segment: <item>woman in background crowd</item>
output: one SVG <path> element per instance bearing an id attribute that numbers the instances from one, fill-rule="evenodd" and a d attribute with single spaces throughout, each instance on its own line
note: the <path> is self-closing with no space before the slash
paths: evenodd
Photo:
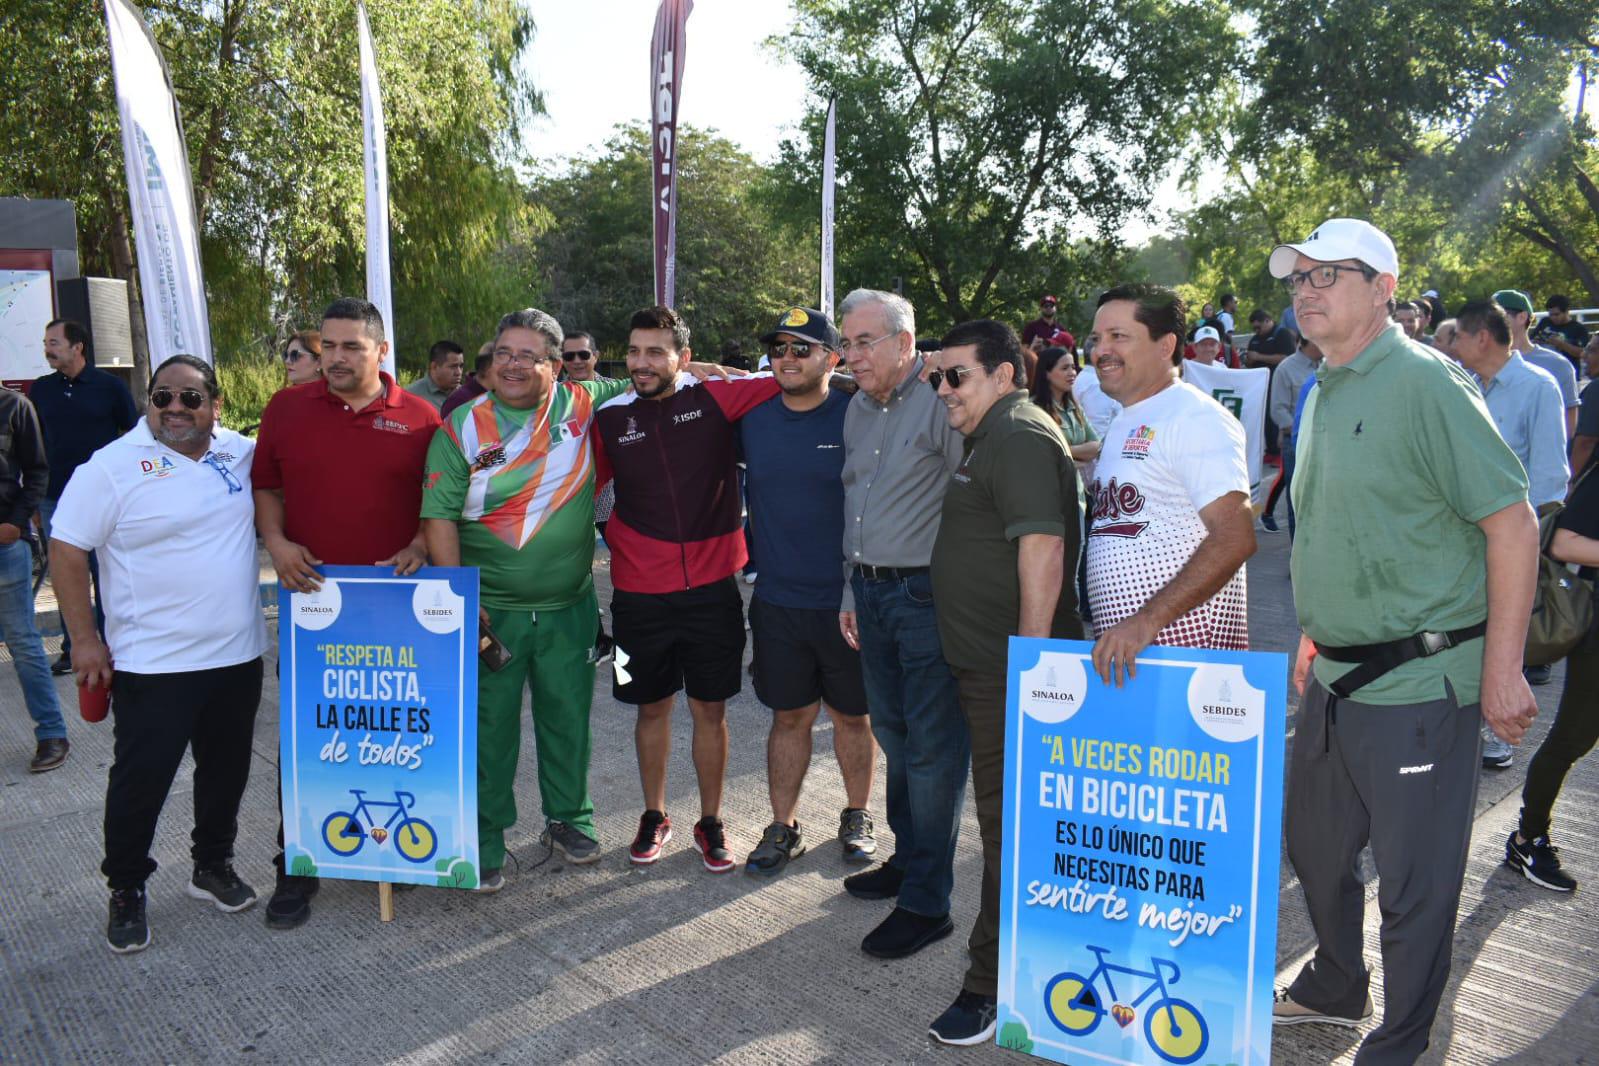
<path id="1" fill-rule="evenodd" d="M 1094 461 L 1098 458 L 1102 445 L 1098 435 L 1090 424 L 1072 389 L 1079 373 L 1073 352 L 1063 347 L 1050 347 L 1040 352 L 1031 387 L 1032 399 L 1056 420 L 1066 438 L 1073 461 L 1078 466 L 1079 504 L 1082 519 L 1087 517 L 1087 485 L 1091 479 Z M 1084 554 L 1078 560 L 1078 599 L 1080 611 L 1085 621 L 1089 620 Z"/>
<path id="2" fill-rule="evenodd" d="M 319 331 L 314 330 L 296 332 L 290 339 L 282 355 L 286 376 L 286 384 L 292 386 L 314 381 L 321 377 L 320 358 L 321 340 Z"/>

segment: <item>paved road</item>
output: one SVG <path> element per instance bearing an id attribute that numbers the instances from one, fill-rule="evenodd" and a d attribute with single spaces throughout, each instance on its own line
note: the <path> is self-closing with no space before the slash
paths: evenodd
<path id="1" fill-rule="evenodd" d="M 0 1002 L 0 1063 L 526 1063 L 1021 1062 L 996 1047 L 952 1051 L 929 1044 L 925 1024 L 954 997 L 964 966 L 964 936 L 975 911 L 980 864 L 974 815 L 967 809 L 957 864 L 955 919 L 961 933 L 899 964 L 867 959 L 856 946 L 887 910 L 846 896 L 838 884 L 848 871 L 829 839 L 844 801 L 826 727 L 820 727 L 800 819 L 820 846 L 774 883 L 708 875 L 681 835 L 659 866 L 639 873 L 624 858 L 639 811 L 631 711 L 596 691 L 593 784 L 605 857 L 588 869 L 543 862 L 532 760 L 525 754 L 518 784 L 524 819 L 512 832 L 508 888 L 493 898 L 429 889 L 398 896 L 398 920 L 380 925 L 372 885 L 327 882 L 308 926 L 286 934 L 265 929 L 258 909 L 229 917 L 185 897 L 192 769 L 181 772 L 155 842 L 159 870 L 148 885 L 154 944 L 143 954 L 116 958 L 103 945 L 106 891 L 97 871 L 110 728 L 72 722 L 73 755 L 64 769 L 37 778 L 25 772 L 32 738 L 12 669 L 0 668 Z M 1599 1060 L 1599 911 L 1584 892 L 1566 898 L 1535 888 L 1499 865 L 1504 834 L 1515 818 L 1525 756 L 1511 770 L 1485 773 L 1450 987 L 1426 1062 L 1592 1063 Z M 746 693 L 728 707 L 733 740 L 725 817 L 741 858 L 767 821 L 763 741 L 768 714 Z M 271 890 L 278 693 L 268 683 L 256 729 L 256 757 L 241 819 L 238 869 L 263 892 Z M 1286 536 L 1266 535 L 1250 570 L 1251 630 L 1255 648 L 1287 651 L 1297 636 L 1287 579 Z M 1556 811 L 1557 838 L 1568 866 L 1589 883 L 1599 879 L 1599 758 L 1589 758 L 1574 773 Z M 1283 1063 L 1348 1062 L 1359 1034 L 1300 1027 L 1278 1035 L 1273 1054 Z M 1284 862 L 1278 959 L 1283 968 L 1297 966 L 1311 946 L 1299 892 Z M 678 712 L 669 806 L 687 828 L 695 805 L 686 711 Z M 1540 690 L 1542 737 L 1562 681 Z M 1375 898 L 1368 908 L 1368 955 L 1377 963 Z M 872 805 L 881 823 L 881 775 Z"/>

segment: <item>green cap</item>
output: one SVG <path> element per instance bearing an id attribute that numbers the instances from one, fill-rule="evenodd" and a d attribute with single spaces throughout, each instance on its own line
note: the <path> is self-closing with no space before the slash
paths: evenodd
<path id="1" fill-rule="evenodd" d="M 1492 299 L 1507 311 L 1514 312 L 1522 312 L 1532 315 L 1534 311 L 1530 297 L 1526 293 L 1512 289 L 1505 289 L 1494 292 Z"/>

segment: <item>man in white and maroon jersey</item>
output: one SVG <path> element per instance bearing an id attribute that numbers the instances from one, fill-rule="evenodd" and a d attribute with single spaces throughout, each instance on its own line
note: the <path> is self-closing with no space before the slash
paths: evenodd
<path id="1" fill-rule="evenodd" d="M 1089 490 L 1086 584 L 1098 635 L 1092 658 L 1101 677 L 1116 684 L 1149 644 L 1245 650 L 1248 641 L 1244 563 L 1255 551 L 1244 431 L 1239 421 L 1211 397 L 1180 380 L 1186 307 L 1174 290 L 1137 283 L 1111 289 L 1100 296 L 1093 329 L 1100 387 L 1123 408 L 1109 426 Z"/>

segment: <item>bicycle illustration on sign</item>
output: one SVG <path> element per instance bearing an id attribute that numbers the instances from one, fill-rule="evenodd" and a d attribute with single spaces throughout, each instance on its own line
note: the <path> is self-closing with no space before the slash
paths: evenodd
<path id="1" fill-rule="evenodd" d="M 1085 1036 L 1094 1031 L 1108 1012 L 1122 1029 L 1134 1022 L 1139 1005 L 1158 991 L 1159 997 L 1145 1013 L 1144 1034 L 1149 1046 L 1163 1059 L 1180 1065 L 1196 1061 L 1208 1046 L 1208 1026 L 1194 1005 L 1170 995 L 1167 986 L 1179 982 L 1180 970 L 1176 962 L 1150 957 L 1150 972 L 1114 964 L 1107 960 L 1108 949 L 1086 946 L 1099 962 L 1088 978 L 1069 971 L 1058 974 L 1046 986 L 1043 999 L 1050 1019 L 1059 1029 L 1073 1036 Z M 1111 974 L 1123 974 L 1151 982 L 1130 1004 L 1120 1003 Z M 1101 980 L 1111 1005 L 1108 1009 L 1094 987 Z M 1162 975 L 1162 966 L 1170 969 L 1169 981 Z"/>
<path id="2" fill-rule="evenodd" d="M 411 814 L 410 809 L 415 803 L 415 794 L 396 790 L 393 801 L 368 799 L 365 790 L 353 788 L 349 790 L 357 801 L 354 809 L 335 811 L 327 817 L 322 826 L 323 841 L 330 850 L 342 857 L 352 856 L 360 850 L 369 836 L 379 846 L 392 834 L 396 848 L 401 856 L 414 863 L 423 863 L 430 859 L 437 849 L 438 837 L 431 824 Z M 393 808 L 393 813 L 380 825 L 373 814 L 373 808 Z"/>

